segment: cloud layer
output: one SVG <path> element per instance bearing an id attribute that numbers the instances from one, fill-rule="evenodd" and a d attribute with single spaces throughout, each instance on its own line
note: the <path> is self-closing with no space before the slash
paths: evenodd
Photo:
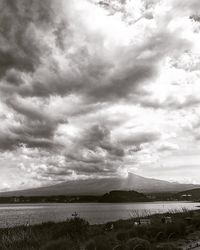
<path id="1" fill-rule="evenodd" d="M 200 24 L 199 1 L 195 0 L 186 2 L 178 0 L 174 1 L 132 0 L 108 2 L 91 0 L 66 1 L 62 0 L 1 0 L 0 7 L 4 10 L 0 17 L 0 129 L 0 163 L 3 180 L 0 189 L 24 188 L 50 184 L 71 179 L 126 175 L 130 170 L 146 176 L 183 181 L 198 181 L 193 173 L 189 179 L 177 174 L 181 167 L 186 170 L 185 161 L 190 167 L 190 160 L 184 159 L 186 149 L 191 148 L 188 154 L 194 157 L 193 166 L 197 164 L 200 147 L 199 112 L 200 96 L 199 92 L 200 62 L 199 40 Z M 168 172 L 173 161 L 173 171 Z"/>

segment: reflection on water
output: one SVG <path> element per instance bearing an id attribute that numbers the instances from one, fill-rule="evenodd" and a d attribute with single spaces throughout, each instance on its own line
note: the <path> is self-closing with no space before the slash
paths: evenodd
<path id="1" fill-rule="evenodd" d="M 148 211 L 149 214 L 155 213 L 161 213 L 166 212 L 170 210 L 179 210 L 185 208 L 191 210 L 197 209 L 200 203 L 180 202 L 150 202 L 146 203 L 119 203 L 115 204 L 107 203 L 67 203 L 25 204 L 0 204 L 0 227 L 20 225 L 26 224 L 27 222 L 31 224 L 38 224 L 43 222 L 52 221 L 63 221 L 67 218 L 71 217 L 72 213 L 76 211 L 79 215 L 87 220 L 92 224 L 118 220 L 119 219 L 127 219 L 135 215 L 143 215 Z"/>

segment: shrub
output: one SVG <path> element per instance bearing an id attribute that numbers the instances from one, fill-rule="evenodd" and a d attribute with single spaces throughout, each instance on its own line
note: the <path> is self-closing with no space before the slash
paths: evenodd
<path id="1" fill-rule="evenodd" d="M 122 242 L 128 239 L 128 233 L 125 231 L 121 231 L 117 233 L 116 237 L 118 241 Z"/>
<path id="2" fill-rule="evenodd" d="M 165 225 L 158 223 L 154 223 L 156 224 L 152 224 L 149 231 L 150 237 L 151 237 L 156 241 L 162 240 L 166 238 L 165 229 Z"/>
<path id="3" fill-rule="evenodd" d="M 95 240 L 96 250 L 110 250 L 112 249 L 112 245 L 110 239 L 106 238 L 108 237 L 103 236 L 99 236 L 95 238 Z"/>
<path id="4" fill-rule="evenodd" d="M 149 241 L 139 238 L 133 238 L 129 240 L 128 239 L 126 246 L 127 244 L 127 249 L 130 250 L 150 250 L 151 248 Z"/>
<path id="5" fill-rule="evenodd" d="M 163 244 L 158 244 L 160 245 L 156 246 L 156 250 L 177 250 L 177 249 L 173 244 L 169 243 L 161 243 Z"/>
<path id="6" fill-rule="evenodd" d="M 149 230 L 151 226 L 150 225 L 142 226 L 143 225 L 137 227 L 137 236 L 140 237 L 144 237 L 144 235 L 146 235 Z"/>
<path id="7" fill-rule="evenodd" d="M 75 218 L 68 219 L 66 222 L 68 223 L 68 229 L 69 233 L 71 236 L 78 235 L 78 236 L 85 235 L 88 231 L 89 227 L 89 223 L 85 220 L 79 217 L 75 217 Z"/>
<path id="8" fill-rule="evenodd" d="M 194 225 L 196 229 L 199 229 L 200 227 L 200 217 L 196 217 L 192 219 L 192 225 Z"/>
<path id="9" fill-rule="evenodd" d="M 55 239 L 63 237 L 69 236 L 73 239 L 76 238 L 80 238 L 86 235 L 89 229 L 89 223 L 85 220 L 81 218 L 77 217 L 74 218 L 68 219 L 67 218 L 66 222 L 62 223 L 59 224 L 59 226 L 54 228 L 53 233 L 53 238 Z"/>
<path id="10" fill-rule="evenodd" d="M 126 245 L 119 245 L 115 246 L 112 250 L 127 250 L 127 249 Z"/>
<path id="11" fill-rule="evenodd" d="M 179 237 L 180 236 L 184 236 L 186 231 L 186 224 L 182 222 L 178 221 L 177 222 L 172 224 L 168 224 L 166 227 L 166 235 L 171 238 Z"/>
<path id="12" fill-rule="evenodd" d="M 133 228 L 129 231 L 129 238 L 133 238 L 138 236 L 136 228 L 135 227 Z"/>
<path id="13" fill-rule="evenodd" d="M 0 250 L 16 250 L 20 249 L 21 250 L 25 249 L 29 249 L 30 247 L 38 249 L 38 244 L 39 238 L 33 233 L 28 231 L 24 228 L 17 227 L 15 228 L 6 228 L 5 230 L 1 230 L 0 241 Z"/>
<path id="14" fill-rule="evenodd" d="M 75 250 L 77 249 L 72 241 L 67 239 L 60 239 L 58 240 L 54 240 L 49 242 L 40 249 L 42 250 Z"/>
<path id="15" fill-rule="evenodd" d="M 127 229 L 127 230 L 131 228 L 132 226 L 133 228 L 133 220 L 119 220 L 113 223 L 114 225 L 114 229 L 117 230 Z"/>
<path id="16" fill-rule="evenodd" d="M 88 250 L 96 250 L 96 246 L 94 241 L 92 240 L 90 240 L 90 241 L 86 243 L 85 249 Z"/>

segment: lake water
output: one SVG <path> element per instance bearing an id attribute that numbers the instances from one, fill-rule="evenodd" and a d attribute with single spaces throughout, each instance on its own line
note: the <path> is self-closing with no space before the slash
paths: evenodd
<path id="1" fill-rule="evenodd" d="M 143 214 L 163 213 L 168 211 L 172 211 L 186 209 L 191 210 L 198 209 L 200 203 L 182 202 L 151 202 L 147 203 L 119 203 L 115 204 L 111 203 L 52 203 L 30 204 L 0 204 L 0 227 L 9 227 L 13 226 L 26 224 L 27 222 L 30 224 L 38 224 L 43 222 L 52 221 L 63 221 L 67 218 L 71 217 L 72 213 L 77 212 L 79 216 L 86 219 L 92 224 L 105 223 L 103 222 L 114 221 L 120 219 L 127 219 L 131 218 L 131 216 L 135 217 L 145 215 Z"/>

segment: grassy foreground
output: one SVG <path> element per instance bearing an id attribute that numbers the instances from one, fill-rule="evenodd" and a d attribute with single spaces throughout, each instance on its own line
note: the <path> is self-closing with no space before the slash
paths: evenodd
<path id="1" fill-rule="evenodd" d="M 135 219 L 121 220 L 115 222 L 102 225 L 89 225 L 89 223 L 82 218 L 76 217 L 68 219 L 64 222 L 56 223 L 51 222 L 27 227 L 23 226 L 12 228 L 0 229 L 0 250 L 10 249 L 11 250 L 34 250 L 38 249 L 45 250 L 124 250 L 141 250 L 145 249 L 152 250 L 156 249 L 160 250 L 183 249 L 178 246 L 178 239 L 185 239 L 186 242 L 187 235 L 189 235 L 200 230 L 200 210 L 195 211 L 176 211 L 165 214 L 165 216 L 170 216 L 172 219 L 172 223 L 166 224 L 162 222 L 163 215 L 156 215 L 148 216 L 148 214 L 142 216 L 151 219 L 151 225 L 135 225 L 134 223 Z"/>

